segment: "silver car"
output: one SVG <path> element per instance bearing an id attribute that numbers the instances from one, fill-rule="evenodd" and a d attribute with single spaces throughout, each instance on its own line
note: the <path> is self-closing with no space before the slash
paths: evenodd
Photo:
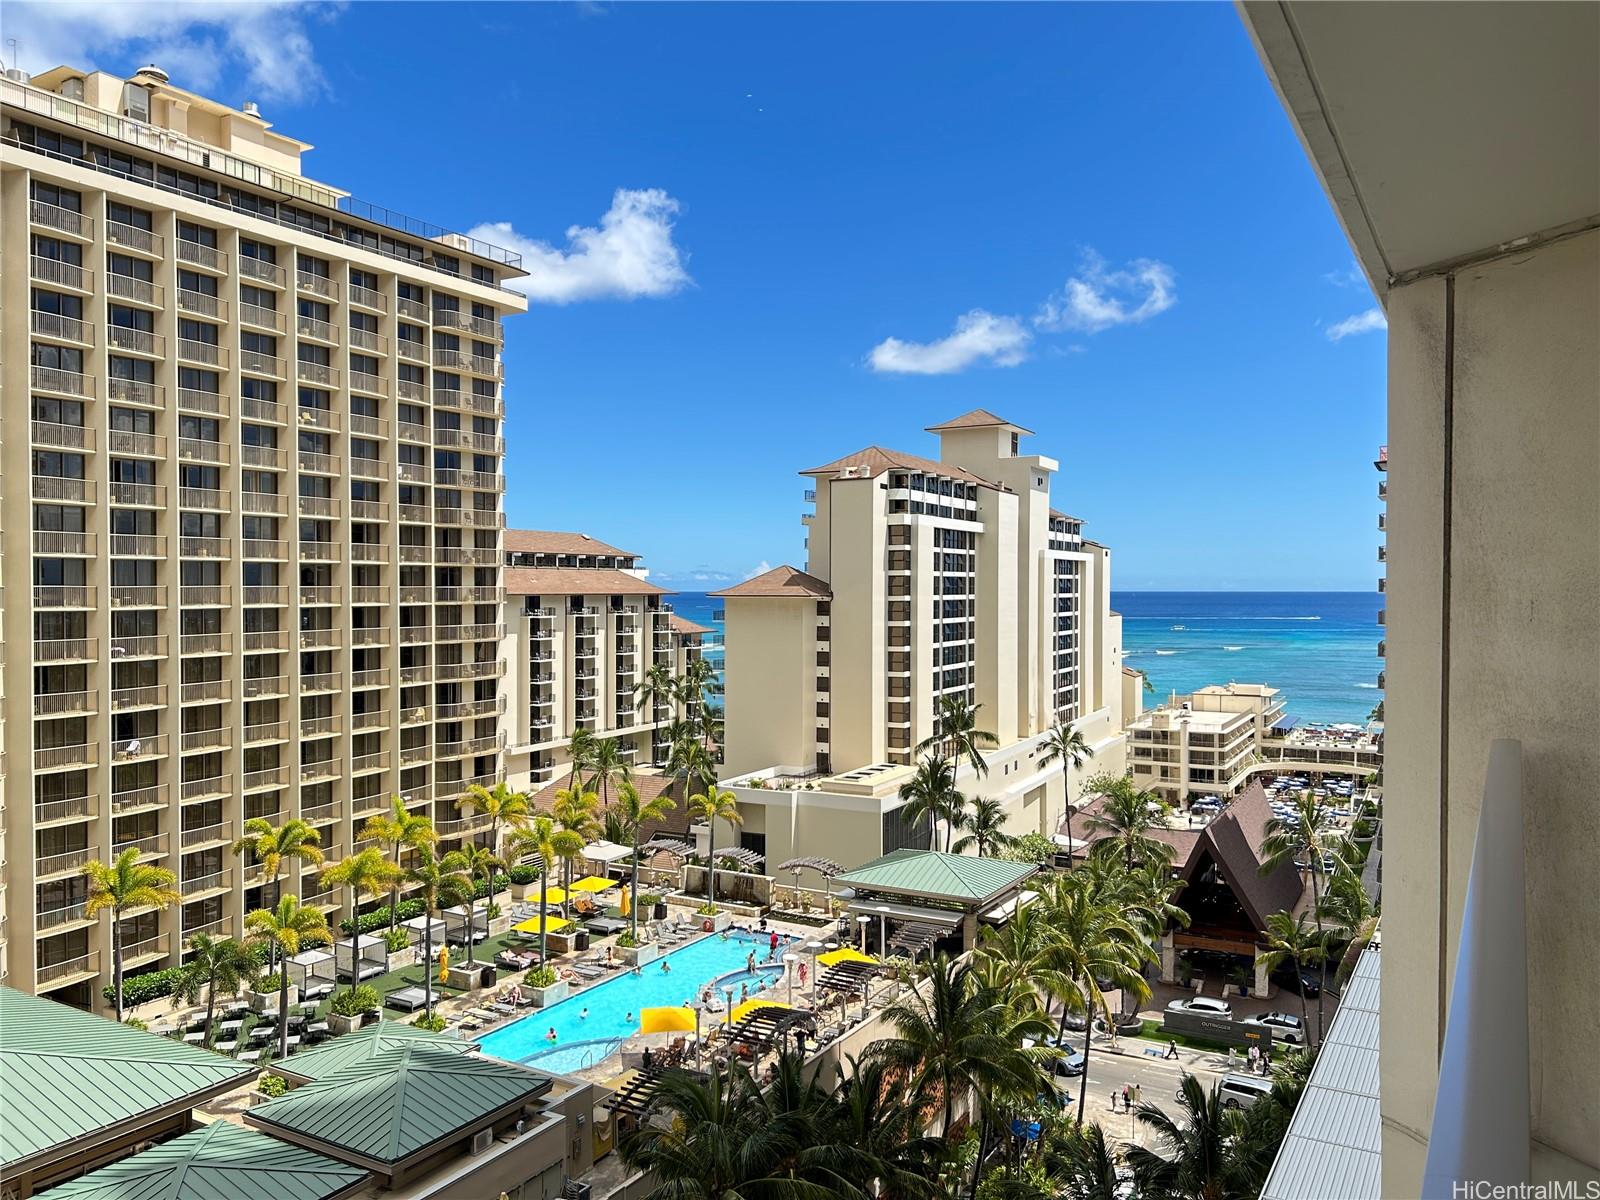
<path id="1" fill-rule="evenodd" d="M 1240 1024 L 1265 1028 L 1271 1031 L 1274 1040 L 1302 1047 L 1306 1042 L 1306 1031 L 1301 1017 L 1289 1013 L 1273 1011 L 1241 1019 Z"/>
<path id="2" fill-rule="evenodd" d="M 1216 1017 L 1232 1019 L 1234 1011 L 1226 1001 L 1202 996 L 1194 996 L 1171 1001 L 1166 1007 L 1166 1012 Z"/>

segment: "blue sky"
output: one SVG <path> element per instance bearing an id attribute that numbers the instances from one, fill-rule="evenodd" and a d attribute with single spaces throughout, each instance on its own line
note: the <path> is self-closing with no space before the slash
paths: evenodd
<path id="1" fill-rule="evenodd" d="M 1377 574 L 1373 450 L 1384 438 L 1384 333 L 1340 231 L 1231 5 L 874 5 L 180 4 L 8 5 L 5 32 L 33 70 L 63 59 L 123 72 L 154 58 L 182 85 L 236 102 L 254 97 L 279 130 L 314 143 L 305 171 L 369 199 L 457 229 L 496 224 L 538 264 L 530 315 L 508 322 L 508 515 L 513 524 L 581 529 L 643 553 L 659 579 L 689 589 L 745 577 L 763 564 L 803 561 L 799 470 L 872 443 L 932 454 L 925 426 L 982 405 L 1038 432 L 1030 446 L 1061 461 L 1055 499 L 1113 549 L 1118 588 L 1372 589 Z"/>

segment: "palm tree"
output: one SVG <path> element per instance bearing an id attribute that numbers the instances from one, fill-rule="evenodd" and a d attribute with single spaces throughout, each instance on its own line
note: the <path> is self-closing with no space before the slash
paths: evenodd
<path id="1" fill-rule="evenodd" d="M 904 803 L 901 809 L 903 820 L 913 826 L 925 819 L 929 822 L 929 850 L 937 850 L 937 832 L 941 820 L 952 826 L 955 818 L 965 805 L 965 798 L 955 788 L 955 769 L 949 761 L 930 752 L 919 763 L 911 779 L 901 786 L 898 793 Z M 947 827 L 946 844 L 948 848 L 949 832 Z"/>
<path id="2" fill-rule="evenodd" d="M 716 821 L 720 819 L 734 826 L 742 825 L 742 819 L 735 794 L 712 785 L 703 792 L 690 797 L 687 808 L 691 815 L 705 822 L 708 830 L 707 855 L 707 905 L 714 905 L 714 881 L 716 865 L 715 843 Z"/>
<path id="3" fill-rule="evenodd" d="M 1123 1200 L 1127 1193 L 1119 1171 L 1120 1153 L 1106 1138 L 1103 1127 L 1097 1123 L 1058 1125 L 1047 1135 L 1043 1155 L 1048 1179 L 1055 1189 L 1051 1195 L 1070 1196 L 1074 1200 Z"/>
<path id="4" fill-rule="evenodd" d="M 386 815 L 371 817 L 364 824 L 357 837 L 357 841 L 380 841 L 390 847 L 394 872 L 390 877 L 389 930 L 395 930 L 398 921 L 399 890 L 404 871 L 401 856 L 403 850 L 435 846 L 439 836 L 427 815 L 412 813 L 398 795 L 391 799 L 391 811 Z"/>
<path id="5" fill-rule="evenodd" d="M 568 790 L 578 790 L 582 785 L 584 775 L 590 768 L 597 743 L 595 735 L 588 728 L 576 727 L 570 734 L 568 747 L 570 767 L 568 785 Z"/>
<path id="6" fill-rule="evenodd" d="M 1047 733 L 1044 740 L 1040 744 L 1043 751 L 1038 762 L 1041 768 L 1060 762 L 1063 780 L 1063 795 L 1067 813 L 1071 815 L 1072 807 L 1069 780 L 1071 770 L 1081 768 L 1087 759 L 1094 757 L 1095 752 L 1078 729 L 1066 722 L 1058 721 Z"/>
<path id="7" fill-rule="evenodd" d="M 1094 848 L 1093 853 L 1111 853 L 1115 848 L 1122 851 L 1128 872 L 1134 871 L 1136 861 L 1170 861 L 1174 850 L 1171 846 L 1149 836 L 1149 831 L 1159 827 L 1168 808 L 1155 792 L 1138 790 L 1124 775 L 1109 784 L 1101 810 L 1088 818 L 1087 827 L 1089 831 L 1108 835 Z"/>
<path id="8" fill-rule="evenodd" d="M 846 1057 L 847 1066 L 839 1065 L 835 1094 L 843 1143 L 865 1152 L 873 1165 L 878 1197 L 933 1197 L 940 1194 L 935 1182 L 938 1165 L 944 1154 L 943 1142 L 925 1133 L 920 1100 L 907 1097 L 903 1089 L 897 1086 L 895 1074 L 886 1062 Z"/>
<path id="9" fill-rule="evenodd" d="M 630 933 L 637 938 L 638 875 L 640 834 L 645 823 L 662 820 L 677 807 L 669 793 L 664 791 L 648 802 L 643 801 L 637 787 L 630 781 L 625 781 L 618 786 L 618 799 L 612 814 L 618 818 L 632 849 L 629 904 Z"/>
<path id="10" fill-rule="evenodd" d="M 649 705 L 647 725 L 656 725 L 656 709 L 658 705 L 670 705 L 675 699 L 675 682 L 666 661 L 659 661 L 652 664 L 634 688 L 636 699 Z M 657 740 L 651 737 L 652 766 L 658 765 Z"/>
<path id="11" fill-rule="evenodd" d="M 637 1129 L 622 1141 L 623 1162 L 655 1181 L 644 1200 L 734 1200 L 739 1197 L 761 1197 L 773 1200 L 867 1200 L 876 1165 L 864 1151 L 840 1140 L 837 1110 L 824 1088 L 805 1081 L 798 1065 L 783 1055 L 776 1066 L 777 1079 L 764 1091 L 741 1063 L 714 1070 L 707 1078 L 674 1070 L 664 1074 Z"/>
<path id="12" fill-rule="evenodd" d="M 589 763 L 590 774 L 589 787 L 597 792 L 602 809 L 609 809 L 613 792 L 618 784 L 631 780 L 633 773 L 631 765 L 622 755 L 619 742 L 613 737 L 596 741 Z"/>
<path id="13" fill-rule="evenodd" d="M 218 996 L 233 996 L 255 981 L 261 968 L 258 958 L 244 944 L 232 938 L 217 938 L 198 932 L 187 941 L 190 958 L 182 965 L 176 993 L 184 1004 L 196 1004 L 203 992 L 206 997 L 206 1044 L 210 1045 L 215 1035 L 215 1007 Z"/>
<path id="14" fill-rule="evenodd" d="M 707 701 L 719 694 L 721 690 L 716 680 L 715 671 L 708 659 L 702 657 L 693 659 L 686 663 L 683 674 L 677 680 L 678 695 L 686 719 L 692 724 L 698 725 L 697 716 L 700 709 Z"/>
<path id="15" fill-rule="evenodd" d="M 1309 921 L 1306 913 L 1302 912 L 1296 916 L 1280 911 L 1268 915 L 1262 939 L 1266 949 L 1257 952 L 1257 962 L 1269 973 L 1285 962 L 1292 963 L 1297 973 L 1308 964 L 1322 962 L 1326 952 L 1326 940 Z M 1308 1032 L 1310 1027 L 1308 1003 L 1303 985 L 1297 989 L 1300 993 L 1303 1021 Z"/>
<path id="16" fill-rule="evenodd" d="M 584 839 L 575 832 L 559 828 L 550 816 L 538 815 L 528 825 L 515 833 L 509 855 L 517 860 L 536 854 L 541 861 L 540 874 L 540 965 L 547 962 L 547 900 L 549 876 L 557 861 L 582 852 Z"/>
<path id="17" fill-rule="evenodd" d="M 691 793 L 691 787 L 698 784 L 703 791 L 715 785 L 717 772 L 715 761 L 704 745 L 695 734 L 693 728 L 684 723 L 674 724 L 675 739 L 672 743 L 668 759 L 668 770 L 680 781 L 681 795 L 688 797 Z"/>
<path id="18" fill-rule="evenodd" d="M 83 865 L 82 873 L 88 881 L 88 894 L 84 915 L 91 917 L 106 909 L 111 913 L 114 1008 L 117 1021 L 123 1020 L 123 964 L 122 919 L 127 910 L 142 908 L 165 909 L 181 901 L 180 893 L 175 887 L 177 876 L 169 869 L 140 863 L 138 850 L 132 848 L 122 851 L 110 865 L 96 859 Z"/>
<path id="19" fill-rule="evenodd" d="M 303 943 L 332 940 L 332 934 L 321 911 L 313 907 L 302 907 L 297 896 L 287 895 L 280 898 L 274 908 L 255 910 L 245 915 L 244 926 L 248 941 L 253 944 L 266 944 L 281 955 L 283 964 L 278 973 L 279 989 L 279 1059 L 287 1057 L 289 1029 L 287 960 L 298 953 Z"/>
<path id="20" fill-rule="evenodd" d="M 1181 1119 L 1174 1119 L 1155 1104 L 1142 1104 L 1135 1114 L 1140 1126 L 1153 1131 L 1157 1150 L 1138 1145 L 1127 1147 L 1123 1153 L 1138 1185 L 1138 1195 L 1206 1200 L 1245 1200 L 1258 1194 L 1246 1187 L 1234 1157 L 1241 1129 L 1240 1115 L 1225 1108 L 1216 1084 L 1209 1091 L 1192 1075 L 1184 1074 L 1179 1091 Z"/>
<path id="21" fill-rule="evenodd" d="M 1030 1099 L 1050 1086 L 1042 1072 L 1040 1056 L 1020 1048 L 1025 1037 L 1040 1042 L 1051 1033 L 1049 1023 L 1039 1015 L 1016 1011 L 1001 990 L 981 983 L 971 962 L 955 963 L 942 953 L 928 968 L 928 987 L 914 988 L 886 1009 L 883 1016 L 895 1030 L 895 1036 L 870 1044 L 866 1056 L 905 1073 L 908 1094 L 924 1098 L 941 1095 L 943 1106 L 942 1136 L 948 1143 L 952 1138 L 956 1097 L 977 1093 L 983 1103 L 997 1093 L 1026 1094 Z"/>
<path id="22" fill-rule="evenodd" d="M 1054 937 L 1042 960 L 1062 986 L 1063 1015 L 1060 1034 L 1065 1034 L 1066 1011 L 1076 1011 L 1086 1016 L 1083 1047 L 1085 1069 L 1081 1078 L 1077 1117 L 1081 1121 L 1087 1097 L 1088 1067 L 1094 1018 L 1099 1015 L 1108 1026 L 1114 1026 L 1114 1017 L 1101 985 L 1104 980 L 1142 1000 L 1149 996 L 1149 987 L 1138 969 L 1149 953 L 1138 929 L 1125 918 L 1118 907 L 1092 898 L 1085 873 L 1058 876 L 1046 899 L 1049 923 Z"/>
<path id="23" fill-rule="evenodd" d="M 966 833 L 952 847 L 953 852 L 959 854 L 974 846 L 979 857 L 987 856 L 992 850 L 1004 850 L 1018 841 L 1004 829 L 1006 819 L 1001 802 L 991 797 L 978 797 L 972 800 L 970 808 L 964 812 L 955 824 Z"/>
<path id="24" fill-rule="evenodd" d="M 506 864 L 485 845 L 470 843 L 455 852 L 461 859 L 470 879 L 476 880 L 480 876 L 484 879 L 487 897 L 486 919 L 494 914 L 494 880 L 497 874 Z M 469 966 L 475 965 L 475 943 L 472 934 L 476 917 L 470 899 L 468 903 L 467 946 L 467 960 Z"/>
<path id="25" fill-rule="evenodd" d="M 1309 789 L 1296 798 L 1287 817 L 1272 816 L 1266 823 L 1261 850 L 1260 874 L 1270 874 L 1285 863 L 1291 863 L 1310 875 L 1313 897 L 1312 911 L 1319 941 L 1323 939 L 1322 882 L 1326 859 L 1332 859 L 1335 866 L 1344 858 L 1344 836 L 1330 820 L 1326 811 Z M 1326 983 L 1326 956 L 1319 960 L 1320 984 L 1318 994 L 1317 1043 L 1321 1043 L 1324 1027 L 1323 991 Z"/>
<path id="26" fill-rule="evenodd" d="M 1335 979 L 1344 980 L 1349 977 L 1360 954 L 1371 941 L 1377 931 L 1378 913 L 1359 877 L 1348 863 L 1338 862 L 1319 910 L 1329 929 L 1330 940 L 1335 938 L 1346 947 L 1335 971 Z"/>
<path id="27" fill-rule="evenodd" d="M 935 750 L 955 767 L 964 758 L 978 777 L 986 776 L 989 768 L 981 750 L 998 746 L 999 742 L 995 734 L 977 727 L 977 714 L 982 705 L 970 704 L 963 696 L 946 696 L 941 699 L 934 721 L 934 733 L 915 747 L 917 753 Z"/>
<path id="28" fill-rule="evenodd" d="M 360 983 L 359 942 L 360 934 L 359 905 L 362 897 L 375 898 L 387 893 L 391 895 L 391 926 L 394 920 L 396 903 L 393 898 L 405 873 L 402 868 L 386 859 L 376 847 L 370 847 L 324 869 L 320 877 L 322 883 L 345 887 L 351 898 L 351 988 Z M 368 826 L 383 818 L 374 818 L 368 821 Z"/>
<path id="29" fill-rule="evenodd" d="M 504 781 L 498 781 L 491 790 L 480 784 L 472 784 L 457 803 L 459 808 L 472 809 L 486 814 L 491 818 L 489 850 L 491 856 L 498 856 L 502 850 L 500 834 L 502 822 L 514 829 L 526 823 L 530 813 L 529 797 L 524 793 L 511 790 Z M 491 904 L 496 902 L 494 876 L 492 871 L 487 880 L 489 890 L 488 899 Z"/>
<path id="30" fill-rule="evenodd" d="M 580 839 L 577 849 L 562 856 L 564 891 L 570 894 L 563 900 L 563 913 L 567 912 L 567 905 L 570 901 L 573 865 L 585 845 L 600 833 L 602 828 L 599 818 L 600 806 L 598 796 L 592 791 L 580 789 L 557 789 L 550 815 L 561 828 L 574 834 Z"/>
<path id="31" fill-rule="evenodd" d="M 242 860 L 252 859 L 261 865 L 270 883 L 276 885 L 286 860 L 292 859 L 313 867 L 320 866 L 324 859 L 320 847 L 321 835 L 317 829 L 301 819 L 292 818 L 280 826 L 274 826 L 267 818 L 257 817 L 245 820 L 242 837 L 232 844 L 231 853 Z M 275 949 L 269 947 L 269 953 L 275 954 Z M 269 967 L 277 965 L 269 960 Z"/>
<path id="32" fill-rule="evenodd" d="M 437 858 L 432 848 L 425 846 L 418 850 L 415 861 L 405 872 L 406 880 L 415 886 L 423 906 L 424 962 L 424 1014 L 431 1019 L 433 1012 L 432 918 L 443 908 L 465 904 L 469 906 L 467 936 L 469 948 L 471 944 L 473 915 L 470 906 L 474 896 L 468 859 L 461 852 L 451 852 Z"/>

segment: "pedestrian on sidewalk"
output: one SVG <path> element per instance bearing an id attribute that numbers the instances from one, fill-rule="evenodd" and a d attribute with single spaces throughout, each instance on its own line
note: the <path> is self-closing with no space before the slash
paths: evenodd
<path id="1" fill-rule="evenodd" d="M 1256 1044 L 1252 1044 L 1249 1048 L 1248 1056 L 1250 1073 L 1257 1073 L 1260 1057 L 1260 1051 Z"/>
<path id="2" fill-rule="evenodd" d="M 1124 1111 L 1131 1112 L 1131 1099 L 1132 1093 L 1129 1085 L 1124 1085 L 1122 1089 L 1122 1096 Z"/>
<path id="3" fill-rule="evenodd" d="M 1179 1059 L 1178 1049 L 1174 1039 L 1169 1038 L 1168 1048 L 1164 1058 L 1168 1060 Z"/>
<path id="4" fill-rule="evenodd" d="M 1117 1093 L 1115 1089 L 1113 1089 L 1110 1094 L 1110 1109 L 1113 1114 L 1117 1111 Z"/>
<path id="5" fill-rule="evenodd" d="M 1135 1106 L 1142 1104 L 1142 1084 L 1135 1083 L 1132 1090 L 1133 1094 L 1133 1101 Z"/>

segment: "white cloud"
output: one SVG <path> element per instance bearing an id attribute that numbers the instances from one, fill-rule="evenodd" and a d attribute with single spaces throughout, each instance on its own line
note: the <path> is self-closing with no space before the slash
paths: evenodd
<path id="1" fill-rule="evenodd" d="M 748 580 L 764 574 L 774 569 L 767 560 L 763 560 L 745 574 L 744 579 Z"/>
<path id="2" fill-rule="evenodd" d="M 1367 286 L 1367 279 L 1356 263 L 1352 261 L 1347 267 L 1338 270 L 1325 273 L 1323 277 L 1326 282 L 1338 287 L 1346 288 Z"/>
<path id="3" fill-rule="evenodd" d="M 319 95 L 327 89 L 307 28 L 308 19 L 328 19 L 338 7 L 300 3 L 296 0 L 165 0 L 128 0 L 37 3 L 33 0 L 7 0 L 6 37 L 18 40 L 18 58 L 23 68 L 36 73 L 60 65 L 125 73 L 152 61 L 167 71 L 174 86 L 206 93 L 235 106 L 247 99 L 293 103 Z M 215 95 L 219 86 L 235 87 L 243 82 L 243 95 Z"/>
<path id="4" fill-rule="evenodd" d="M 983 361 L 1004 367 L 1014 366 L 1025 360 L 1031 336 L 1016 317 L 994 315 L 982 309 L 974 309 L 958 317 L 952 334 L 942 339 L 927 343 L 909 342 L 891 337 L 872 348 L 868 362 L 876 372 L 934 375 L 956 373 Z"/>
<path id="5" fill-rule="evenodd" d="M 1378 308 L 1374 307 L 1361 313 L 1350 316 L 1328 327 L 1325 332 L 1330 341 L 1338 342 L 1347 337 L 1387 329 L 1387 322 L 1384 313 Z"/>
<path id="6" fill-rule="evenodd" d="M 1170 266 L 1154 259 L 1135 259 L 1119 270 L 1109 271 L 1103 258 L 1092 250 L 1085 250 L 1081 270 L 1067 280 L 1062 290 L 1046 299 L 1033 320 L 1037 327 L 1048 330 L 1075 330 L 1092 334 L 1114 326 L 1140 323 L 1171 308 L 1177 301 L 1174 272 Z"/>
<path id="7" fill-rule="evenodd" d="M 662 189 L 618 189 L 598 227 L 572 226 L 566 232 L 568 245 L 564 250 L 520 233 L 508 222 L 482 224 L 469 231 L 469 235 L 521 253 L 528 277 L 509 281 L 507 285 L 526 294 L 533 302 L 562 305 L 589 299 L 659 297 L 670 295 L 693 283 L 685 267 L 683 254 L 673 240 L 673 224 L 680 204 Z"/>

